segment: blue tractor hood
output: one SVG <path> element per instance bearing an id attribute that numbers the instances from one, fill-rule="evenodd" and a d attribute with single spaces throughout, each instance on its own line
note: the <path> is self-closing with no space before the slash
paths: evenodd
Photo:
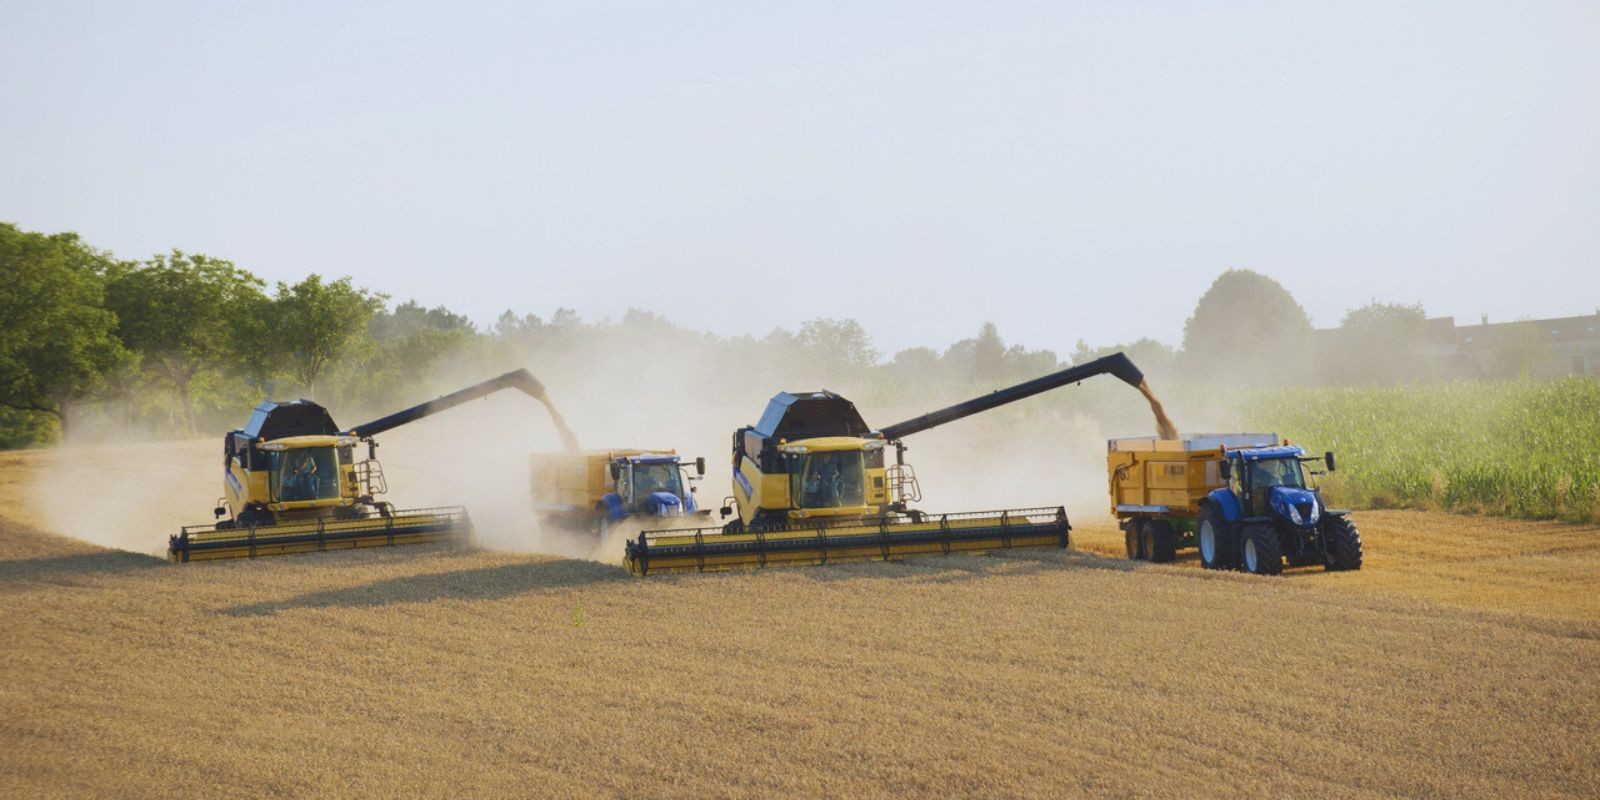
<path id="1" fill-rule="evenodd" d="M 1285 520 L 1302 526 L 1315 524 L 1320 519 L 1321 509 L 1316 495 L 1309 490 L 1291 487 L 1279 486 L 1271 489 L 1269 505 L 1274 514 Z"/>
<path id="2" fill-rule="evenodd" d="M 643 503 L 643 512 L 648 515 L 673 516 L 681 513 L 681 501 L 677 496 L 669 492 L 658 491 L 650 494 Z"/>

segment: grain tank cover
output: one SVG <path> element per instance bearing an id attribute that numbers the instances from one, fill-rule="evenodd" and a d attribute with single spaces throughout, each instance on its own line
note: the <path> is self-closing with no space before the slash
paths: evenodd
<path id="1" fill-rule="evenodd" d="M 827 436 L 866 436 L 870 430 L 852 402 L 832 392 L 820 391 L 803 393 L 780 392 L 771 399 L 761 418 L 754 428 L 757 434 L 768 439 L 798 440 Z"/>
<path id="2" fill-rule="evenodd" d="M 338 435 L 340 431 L 325 408 L 312 401 L 301 399 L 287 402 L 264 401 L 254 409 L 249 421 L 241 432 L 251 440 L 273 440 L 293 436 L 316 435 Z"/>

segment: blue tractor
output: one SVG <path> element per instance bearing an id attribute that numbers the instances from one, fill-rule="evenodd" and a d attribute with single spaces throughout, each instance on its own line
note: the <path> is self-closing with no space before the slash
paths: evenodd
<path id="1" fill-rule="evenodd" d="M 595 524 L 597 533 L 604 534 L 612 524 L 632 516 L 659 518 L 709 514 L 699 508 L 696 500 L 694 483 L 704 474 L 704 458 L 697 459 L 692 465 L 696 471 L 693 477 L 687 474 L 687 466 L 673 453 L 643 453 L 614 458 L 609 464 L 612 488 L 595 504 Z"/>
<path id="2" fill-rule="evenodd" d="M 1218 469 L 1225 486 L 1211 490 L 1201 502 L 1194 536 L 1203 566 L 1209 569 L 1240 569 L 1254 574 L 1273 575 L 1281 573 L 1286 563 L 1291 566 L 1323 565 L 1330 571 L 1359 570 L 1363 556 L 1361 537 L 1347 511 L 1326 508 L 1320 490 L 1306 479 L 1323 474 L 1323 470 L 1305 470 L 1303 464 L 1321 462 L 1328 473 L 1337 467 L 1333 453 L 1308 458 L 1300 447 L 1287 445 L 1224 449 Z"/>

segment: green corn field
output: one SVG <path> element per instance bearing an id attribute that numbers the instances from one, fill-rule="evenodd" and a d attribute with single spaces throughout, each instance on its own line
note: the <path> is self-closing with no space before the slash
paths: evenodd
<path id="1" fill-rule="evenodd" d="M 1485 513 L 1513 517 L 1600 521 L 1600 381 L 1582 377 L 1552 382 L 1515 381 L 1450 383 L 1378 388 L 1291 389 L 1256 393 L 1244 417 L 1251 429 L 1274 430 L 1309 449 L 1336 451 L 1339 470 L 1324 481 L 1335 504 L 1357 507 L 1415 507 Z"/>

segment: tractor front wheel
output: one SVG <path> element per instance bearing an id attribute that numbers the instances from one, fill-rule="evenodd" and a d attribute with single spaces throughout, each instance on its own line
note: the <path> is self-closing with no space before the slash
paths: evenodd
<path id="1" fill-rule="evenodd" d="M 1203 568 L 1220 570 L 1237 568 L 1239 561 L 1238 543 L 1233 527 L 1215 505 L 1208 504 L 1200 511 L 1196 536 L 1197 544 Z"/>
<path id="2" fill-rule="evenodd" d="M 1322 532 L 1327 549 L 1326 570 L 1331 571 L 1352 571 L 1361 569 L 1363 557 L 1363 547 L 1358 529 L 1348 517 L 1338 516 L 1324 519 Z"/>
<path id="3" fill-rule="evenodd" d="M 1280 575 L 1284 567 L 1281 540 L 1271 524 L 1256 523 L 1245 526 L 1242 532 L 1241 564 L 1246 572 L 1259 575 Z"/>

